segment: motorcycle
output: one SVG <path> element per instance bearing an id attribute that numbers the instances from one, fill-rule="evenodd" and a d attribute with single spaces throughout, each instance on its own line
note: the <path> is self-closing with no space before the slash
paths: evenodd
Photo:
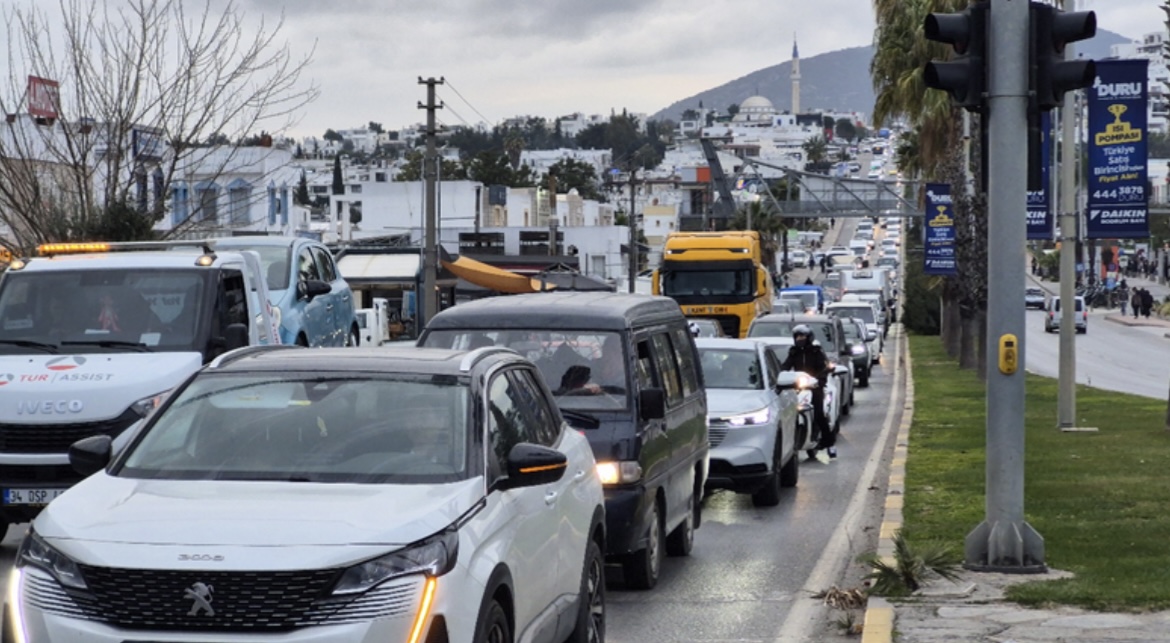
<path id="1" fill-rule="evenodd" d="M 803 427 L 802 435 L 806 436 L 804 444 L 797 447 L 805 450 L 808 456 L 813 457 L 817 450 L 817 446 L 820 442 L 820 433 L 815 429 L 813 403 L 813 390 L 820 386 L 816 378 L 804 373 L 798 373 L 797 380 L 798 427 Z M 839 389 L 835 378 L 829 378 L 824 389 L 824 413 L 830 429 L 835 432 L 839 430 L 840 413 L 839 400 Z"/>

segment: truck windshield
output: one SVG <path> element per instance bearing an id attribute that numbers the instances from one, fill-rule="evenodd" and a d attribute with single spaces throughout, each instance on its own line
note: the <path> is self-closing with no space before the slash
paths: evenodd
<path id="1" fill-rule="evenodd" d="M 662 293 L 669 297 L 753 297 L 753 271 L 746 268 L 742 269 L 701 271 L 699 270 L 665 270 L 662 276 Z"/>
<path id="2" fill-rule="evenodd" d="M 47 349 L 69 352 L 89 352 L 198 351 L 196 339 L 207 273 L 196 270 L 157 270 L 104 269 L 83 271 L 11 272 L 5 275 L 0 292 L 0 354 L 43 352 Z"/>

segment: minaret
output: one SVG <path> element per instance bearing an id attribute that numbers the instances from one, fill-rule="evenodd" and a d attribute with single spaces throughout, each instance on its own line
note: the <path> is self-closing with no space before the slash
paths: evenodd
<path id="1" fill-rule="evenodd" d="M 795 115 L 800 113 L 800 82 L 801 78 L 800 69 L 800 61 L 796 38 L 794 33 L 794 43 L 792 55 L 791 71 L 792 89 L 792 113 Z"/>

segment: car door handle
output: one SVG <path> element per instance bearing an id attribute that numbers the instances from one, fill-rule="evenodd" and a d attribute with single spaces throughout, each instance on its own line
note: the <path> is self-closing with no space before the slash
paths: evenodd
<path id="1" fill-rule="evenodd" d="M 544 500 L 545 504 L 551 506 L 555 504 L 558 496 L 558 493 L 555 491 L 550 491 L 545 494 Z"/>

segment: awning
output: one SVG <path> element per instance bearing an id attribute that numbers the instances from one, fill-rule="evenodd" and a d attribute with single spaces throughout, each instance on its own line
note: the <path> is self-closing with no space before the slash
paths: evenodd
<path id="1" fill-rule="evenodd" d="M 470 283 L 498 292 L 508 294 L 518 294 L 538 292 L 542 291 L 542 285 L 539 279 L 532 278 L 492 266 L 486 263 L 463 257 L 450 261 L 445 257 L 441 264 L 450 272 Z M 551 284 L 545 284 L 543 289 L 547 291 L 555 290 L 555 286 Z"/>
<path id="2" fill-rule="evenodd" d="M 405 254 L 372 254 L 356 253 L 343 255 L 338 261 L 338 269 L 345 281 L 357 284 L 393 283 L 414 284 L 418 274 L 421 260 L 417 253 Z"/>

